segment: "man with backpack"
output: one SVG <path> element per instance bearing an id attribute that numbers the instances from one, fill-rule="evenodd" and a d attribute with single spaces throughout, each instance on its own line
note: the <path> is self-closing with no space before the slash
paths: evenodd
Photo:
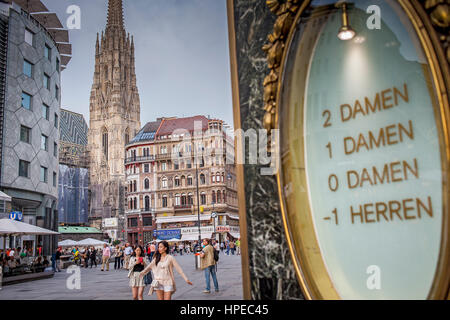
<path id="1" fill-rule="evenodd" d="M 219 291 L 219 287 L 216 274 L 216 270 L 215 266 L 218 259 L 218 252 L 214 249 L 210 243 L 209 239 L 203 239 L 203 249 L 200 254 L 201 260 L 201 269 L 205 271 L 206 289 L 202 293 L 210 293 L 210 276 L 212 276 L 216 294 Z"/>

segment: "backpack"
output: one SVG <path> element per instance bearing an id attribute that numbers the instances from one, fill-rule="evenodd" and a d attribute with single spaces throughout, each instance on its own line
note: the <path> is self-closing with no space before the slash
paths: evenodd
<path id="1" fill-rule="evenodd" d="M 219 259 L 219 251 L 218 251 L 213 248 L 214 252 L 214 259 L 217 263 Z"/>

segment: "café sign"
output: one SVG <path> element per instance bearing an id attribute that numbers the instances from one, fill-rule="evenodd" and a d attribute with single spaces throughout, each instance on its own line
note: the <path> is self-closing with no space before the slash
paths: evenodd
<path id="1" fill-rule="evenodd" d="M 409 1 L 389 1 L 361 0 L 344 6 L 316 1 L 304 1 L 293 21 L 286 43 L 286 50 L 281 63 L 281 72 L 276 105 L 276 128 L 280 129 L 281 167 L 277 177 L 288 241 L 300 284 L 306 297 L 312 299 L 407 299 L 446 298 L 450 287 L 449 242 L 449 121 L 448 89 L 444 80 L 448 76 L 442 66 L 448 67 L 448 62 L 442 62 L 432 43 L 431 31 L 422 27 L 424 23 L 416 5 Z M 382 13 L 380 30 L 368 29 L 366 8 L 371 5 L 379 6 Z"/>

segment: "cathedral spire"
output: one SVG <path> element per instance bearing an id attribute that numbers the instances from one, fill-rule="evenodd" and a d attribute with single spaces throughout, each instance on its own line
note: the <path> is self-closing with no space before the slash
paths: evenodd
<path id="1" fill-rule="evenodd" d="M 123 9 L 122 0 L 108 0 L 108 10 L 107 25 L 107 29 L 111 28 L 112 27 L 118 27 L 124 30 Z"/>

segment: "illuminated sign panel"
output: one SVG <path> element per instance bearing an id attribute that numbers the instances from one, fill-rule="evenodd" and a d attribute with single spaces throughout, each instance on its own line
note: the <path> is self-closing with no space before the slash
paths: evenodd
<path id="1" fill-rule="evenodd" d="M 396 1 L 359 1 L 348 6 L 345 17 L 356 34 L 344 41 L 337 36 L 343 24 L 343 10 L 327 1 L 312 1 L 310 15 L 291 35 L 291 45 L 285 62 L 278 123 L 281 130 L 282 173 L 279 179 L 290 236 L 298 256 L 305 257 L 299 264 L 305 275 L 305 286 L 313 295 L 326 298 L 361 299 L 426 299 L 432 291 L 444 255 L 442 243 L 448 193 L 446 184 L 447 168 L 445 131 L 433 71 L 414 27 L 405 12 L 405 7 Z M 378 5 L 382 12 L 380 29 L 368 29 L 366 8 L 373 4 Z"/>

